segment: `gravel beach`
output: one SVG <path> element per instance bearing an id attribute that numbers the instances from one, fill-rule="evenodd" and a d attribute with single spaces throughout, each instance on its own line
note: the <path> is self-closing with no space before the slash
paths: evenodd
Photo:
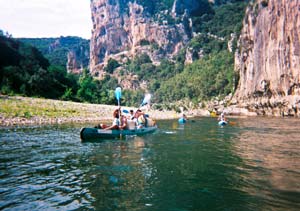
<path id="1" fill-rule="evenodd" d="M 117 106 L 82 103 L 45 99 L 14 96 L 0 96 L 0 127 L 11 126 L 34 125 L 39 125 L 86 122 L 100 122 L 112 120 L 112 113 L 117 107 Z M 174 111 L 161 111 L 149 109 L 144 111 L 154 119 L 158 120 L 161 119 L 171 119 L 178 118 L 179 114 Z M 131 109 L 135 110 L 138 108 L 130 107 L 122 107 L 122 109 L 130 110 Z"/>

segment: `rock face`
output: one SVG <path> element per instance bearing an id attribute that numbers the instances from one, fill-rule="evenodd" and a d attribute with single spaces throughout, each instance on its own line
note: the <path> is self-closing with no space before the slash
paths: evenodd
<path id="1" fill-rule="evenodd" d="M 67 71 L 70 72 L 78 74 L 82 72 L 84 68 L 85 68 L 88 66 L 89 62 L 89 49 L 82 46 L 78 46 L 76 49 L 72 49 L 68 51 L 67 56 Z"/>
<path id="2" fill-rule="evenodd" d="M 188 10 L 184 10 L 184 6 L 189 4 L 182 4 L 176 0 L 177 4 L 173 8 L 172 13 L 165 11 L 155 15 L 150 15 L 143 6 L 138 4 L 132 0 L 91 0 L 91 6 L 93 27 L 90 48 L 90 70 L 95 75 L 100 75 L 104 72 L 103 68 L 106 64 L 109 58 L 117 59 L 119 62 L 126 61 L 126 57 L 131 59 L 135 56 L 146 52 L 154 63 L 159 61 L 164 58 L 171 58 L 181 50 L 191 38 L 191 27 L 189 19 Z M 160 18 L 165 15 L 168 15 L 180 19 L 179 23 L 170 23 L 165 19 Z"/>
<path id="3" fill-rule="evenodd" d="M 239 84 L 233 100 L 239 105 L 252 111 L 256 111 L 258 114 L 275 115 L 299 115 L 300 103 L 300 1 L 296 0 L 258 0 L 248 6 L 239 43 L 240 47 L 240 52 L 236 54 L 236 70 L 239 72 L 240 78 Z"/>

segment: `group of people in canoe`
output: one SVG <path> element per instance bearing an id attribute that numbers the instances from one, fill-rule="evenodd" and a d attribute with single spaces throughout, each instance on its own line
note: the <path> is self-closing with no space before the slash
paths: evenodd
<path id="1" fill-rule="evenodd" d="M 131 130 L 133 129 L 147 127 L 156 125 L 155 121 L 148 117 L 150 116 L 146 114 L 139 109 L 138 109 L 134 112 L 132 109 L 128 114 L 128 110 L 125 114 L 126 109 L 122 112 L 120 106 L 119 108 L 114 110 L 113 115 L 113 120 L 112 125 L 109 126 L 105 124 L 100 124 L 95 127 L 96 128 L 107 130 L 125 130 L 123 129 Z"/>

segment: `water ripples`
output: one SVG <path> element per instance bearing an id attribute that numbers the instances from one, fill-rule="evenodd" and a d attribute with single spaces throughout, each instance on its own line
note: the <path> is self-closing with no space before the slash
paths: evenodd
<path id="1" fill-rule="evenodd" d="M 77 157 L 81 155 L 82 151 L 75 150 L 70 132 L 65 132 L 58 130 L 32 128 L 34 129 L 15 130 L 13 134 L 9 133 L 1 133 L 0 174 L 0 195 L 1 193 L 0 209 L 11 208 L 15 210 L 46 210 L 54 208 L 61 210 L 65 210 L 76 209 L 82 207 L 89 207 L 91 202 L 91 196 L 88 189 L 89 182 L 84 184 L 84 179 L 85 171 L 81 167 Z"/>
<path id="2" fill-rule="evenodd" d="M 108 140 L 100 142 L 92 142 L 82 143 L 79 138 L 80 125 L 56 126 L 16 129 L 12 130 L 0 129 L 0 210 L 7 210 L 299 210 L 300 186 L 300 161 L 299 134 L 298 130 L 300 123 L 299 119 L 281 119 L 263 118 L 233 119 L 237 123 L 233 126 L 219 127 L 213 118 L 202 118 L 188 123 L 184 126 L 175 124 L 171 121 L 159 121 L 160 128 L 157 133 L 143 137 L 132 136 L 119 140 Z"/>

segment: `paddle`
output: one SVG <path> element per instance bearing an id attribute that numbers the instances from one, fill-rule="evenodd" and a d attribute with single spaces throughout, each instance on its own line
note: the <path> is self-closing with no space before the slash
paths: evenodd
<path id="1" fill-rule="evenodd" d="M 184 110 L 184 109 L 181 105 L 179 108 L 181 112 L 182 115 Z"/>
<path id="2" fill-rule="evenodd" d="M 138 107 L 140 108 L 145 105 L 150 104 L 150 100 L 152 96 L 152 95 L 148 93 L 149 94 L 145 94 L 145 96 L 140 106 Z"/>
<path id="3" fill-rule="evenodd" d="M 143 106 L 149 104 L 150 104 L 151 96 L 151 94 L 147 93 L 149 94 L 146 94 L 143 100 L 138 109 L 138 110 Z M 128 110 L 124 109 L 123 110 L 122 109 L 123 113 L 129 114 L 130 112 Z"/>
<path id="4" fill-rule="evenodd" d="M 237 123 L 232 121 L 228 121 L 229 124 L 232 125 L 236 125 Z"/>
<path id="5" fill-rule="evenodd" d="M 140 110 L 141 107 L 145 105 L 150 104 L 150 102 L 152 95 L 148 93 L 146 94 L 145 95 L 145 96 L 143 100 L 138 109 L 134 112 L 134 117 L 135 115 L 136 114 L 138 110 Z M 128 111 L 124 109 L 123 112 L 126 113 L 130 113 Z"/>
<path id="6" fill-rule="evenodd" d="M 121 94 L 121 88 L 119 87 L 117 87 L 115 91 L 115 96 L 118 102 L 118 109 L 119 107 L 120 109 L 120 104 Z M 119 117 L 121 123 L 121 112 L 120 114 L 121 111 L 120 110 L 119 108 Z M 122 138 L 121 132 L 120 134 L 120 138 Z"/>
<path id="7" fill-rule="evenodd" d="M 115 91 L 115 96 L 118 102 L 118 106 L 120 106 L 121 90 L 120 86 L 119 88 L 118 86 Z"/>

